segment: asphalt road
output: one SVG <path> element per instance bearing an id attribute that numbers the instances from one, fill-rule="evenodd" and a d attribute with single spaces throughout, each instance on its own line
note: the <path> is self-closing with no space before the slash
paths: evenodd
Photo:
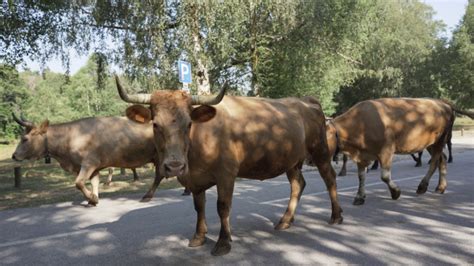
<path id="1" fill-rule="evenodd" d="M 80 202 L 70 202 L 33 208 L 0 211 L 0 264 L 33 265 L 115 265 L 212 264 L 225 265 L 232 264 L 247 265 L 260 264 L 271 265 L 304 264 L 422 264 L 430 265 L 449 264 L 474 264 L 474 140 L 454 141 L 454 163 L 448 166 L 448 187 L 444 196 L 433 192 L 438 180 L 437 172 L 432 179 L 427 193 L 419 197 L 415 192 L 419 182 L 427 170 L 428 155 L 423 156 L 423 168 L 414 168 L 414 163 L 409 156 L 397 157 L 393 167 L 392 177 L 402 190 L 402 196 L 396 201 L 392 200 L 385 184 L 380 181 L 379 171 L 369 172 L 366 184 L 367 198 L 364 206 L 353 206 L 352 201 L 357 189 L 356 166 L 349 164 L 348 177 L 338 178 L 339 198 L 343 210 L 344 222 L 340 225 L 329 225 L 330 205 L 328 196 L 319 174 L 309 168 L 304 174 L 307 185 L 296 214 L 293 226 L 285 231 L 275 231 L 273 227 L 285 210 L 289 196 L 289 183 L 284 175 L 268 181 L 239 181 L 235 188 L 231 221 L 233 237 L 231 254 L 221 257 L 214 257 L 209 254 L 216 241 L 220 226 L 216 210 L 216 193 L 214 188 L 207 192 L 207 220 L 209 228 L 208 239 L 204 246 L 196 248 L 187 248 L 188 240 L 193 234 L 196 220 L 191 197 L 180 196 L 181 189 L 160 191 L 150 203 L 139 203 L 140 194 L 118 198 L 102 199 L 96 208 L 84 208 Z"/>

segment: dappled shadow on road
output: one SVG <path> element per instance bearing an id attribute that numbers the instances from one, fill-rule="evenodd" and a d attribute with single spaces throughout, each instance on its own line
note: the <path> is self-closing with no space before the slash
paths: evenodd
<path id="1" fill-rule="evenodd" d="M 466 186 L 473 186 L 454 174 L 449 175 L 449 188 L 444 195 L 429 193 L 417 197 L 413 184 L 400 183 L 403 193 L 402 198 L 397 201 L 391 200 L 384 185 L 368 189 L 369 199 L 363 207 L 351 205 L 355 191 L 344 191 L 339 193 L 345 219 L 342 225 L 333 226 L 327 224 L 330 214 L 330 202 L 323 186 L 314 184 L 313 177 L 308 173 L 306 178 L 309 182 L 291 228 L 285 231 L 277 231 L 273 229 L 286 208 L 289 190 L 285 176 L 261 183 L 257 181 L 237 182 L 235 190 L 231 219 L 233 240 L 231 253 L 223 257 L 211 257 L 210 252 L 217 239 L 220 225 L 216 210 L 216 189 L 208 190 L 206 211 L 209 230 L 207 243 L 203 247 L 187 248 L 188 239 L 193 235 L 196 217 L 191 199 L 178 196 L 177 190 L 164 191 L 148 204 L 140 204 L 136 202 L 140 195 L 114 199 L 114 204 L 105 204 L 86 212 L 81 206 L 73 207 L 69 204 L 58 205 L 58 211 L 29 213 L 8 217 L 0 222 L 2 228 L 12 228 L 13 223 L 18 225 L 15 237 L 6 232 L 1 232 L 2 237 L 8 235 L 9 241 L 25 239 L 26 235 L 21 232 L 25 227 L 30 230 L 44 220 L 58 224 L 67 224 L 69 235 L 42 239 L 18 245 L 0 246 L 0 260 L 7 263 L 26 264 L 29 258 L 38 256 L 40 263 L 74 262 L 84 264 L 133 264 L 275 264 L 326 264 L 344 263 L 367 264 L 411 264 L 416 261 L 426 264 L 460 264 L 471 263 L 474 255 L 472 247 L 467 245 L 472 237 L 473 194 L 461 193 Z M 106 213 L 110 218 L 105 221 L 101 218 Z M 54 233 L 43 230 L 42 235 Z M 128 208 L 118 208 L 116 202 L 123 206 Z M 262 193 L 271 190 L 270 195 Z M 23 253 L 28 247 L 28 255 Z M 53 254 L 48 257 L 41 254 Z"/>

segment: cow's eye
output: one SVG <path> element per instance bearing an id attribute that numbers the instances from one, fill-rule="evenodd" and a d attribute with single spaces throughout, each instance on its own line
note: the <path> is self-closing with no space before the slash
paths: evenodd
<path id="1" fill-rule="evenodd" d="M 189 131 L 191 129 L 192 123 L 190 121 L 187 128 L 188 128 Z"/>
<path id="2" fill-rule="evenodd" d="M 25 137 L 24 137 L 22 138 L 21 139 L 22 144 L 23 143 L 28 141 L 29 140 Z"/>

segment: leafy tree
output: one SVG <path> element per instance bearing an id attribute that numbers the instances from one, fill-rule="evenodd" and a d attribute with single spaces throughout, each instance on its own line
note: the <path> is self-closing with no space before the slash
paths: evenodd
<path id="1" fill-rule="evenodd" d="M 370 20 L 365 20 L 359 27 L 363 28 L 361 41 L 359 45 L 361 49 L 361 55 L 355 71 L 355 77 L 353 83 L 342 87 L 335 99 L 339 103 L 338 113 L 342 112 L 357 102 L 367 99 L 383 97 L 422 96 L 438 97 L 441 92 L 437 63 L 443 56 L 436 57 L 437 50 L 442 49 L 442 44 L 437 36 L 443 26 L 440 22 L 433 20 L 433 11 L 431 7 L 417 1 L 376 1 L 372 11 L 367 13 Z"/>
<path id="2" fill-rule="evenodd" d="M 0 107 L 0 138 L 12 138 L 21 131 L 17 124 L 13 120 L 11 115 L 13 110 L 22 107 L 22 103 L 28 100 L 27 96 L 27 92 L 25 87 L 19 76 L 18 71 L 13 67 L 6 65 L 0 65 L 0 100 L 1 98 Z"/>
<path id="3" fill-rule="evenodd" d="M 469 108 L 474 108 L 474 1 L 469 0 L 466 11 L 461 22 L 455 30 L 447 52 L 449 60 L 447 72 L 445 70 L 445 77 L 448 97 L 459 105 Z"/>

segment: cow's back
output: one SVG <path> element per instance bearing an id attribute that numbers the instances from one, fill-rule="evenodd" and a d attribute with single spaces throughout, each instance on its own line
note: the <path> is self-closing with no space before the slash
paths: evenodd
<path id="1" fill-rule="evenodd" d="M 192 144 L 191 157 L 201 162 L 200 168 L 202 173 L 206 171 L 205 167 L 216 167 L 216 165 L 226 165 L 230 168 L 238 169 L 237 175 L 241 177 L 263 179 L 270 178 L 285 172 L 290 168 L 305 159 L 306 153 L 306 137 L 305 120 L 301 113 L 307 111 L 310 104 L 296 98 L 288 98 L 275 100 L 262 98 L 234 97 L 226 96 L 222 102 L 216 106 L 217 112 L 216 117 L 208 122 L 197 124 L 197 127 L 193 126 L 192 135 Z M 191 171 L 196 168 L 192 166 Z"/>
<path id="2" fill-rule="evenodd" d="M 55 125 L 56 134 L 62 134 L 66 136 L 65 146 L 64 154 L 69 154 L 69 160 L 75 164 L 92 164 L 100 166 L 102 168 L 114 166 L 121 167 L 138 167 L 151 160 L 154 154 L 153 133 L 151 125 L 140 124 L 132 121 L 124 117 L 93 117 L 91 118 L 86 118 L 67 123 Z"/>
<path id="3" fill-rule="evenodd" d="M 345 113 L 334 120 L 338 130 L 339 135 L 350 148 L 356 148 L 360 151 L 366 151 L 373 154 L 377 154 L 383 148 L 389 146 L 393 146 L 395 153 L 412 153 L 421 150 L 437 141 L 443 134 L 450 125 L 452 117 L 452 110 L 450 106 L 442 101 L 433 99 L 391 98 L 383 98 L 381 99 L 364 101 L 354 106 Z"/>

